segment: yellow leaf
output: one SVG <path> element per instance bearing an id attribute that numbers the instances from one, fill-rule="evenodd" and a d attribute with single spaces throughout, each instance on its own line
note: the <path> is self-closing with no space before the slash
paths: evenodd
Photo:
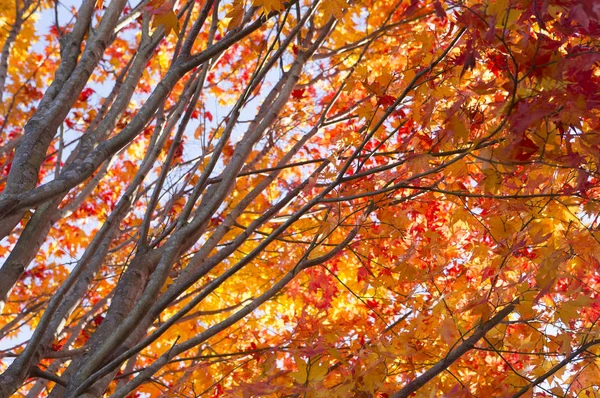
<path id="1" fill-rule="evenodd" d="M 450 129 L 453 133 L 455 143 L 456 142 L 466 142 L 468 139 L 469 133 L 464 124 L 458 117 L 454 116 L 450 121 Z"/>
<path id="2" fill-rule="evenodd" d="M 164 293 L 167 289 L 168 287 L 174 283 L 173 279 L 171 277 L 167 277 L 167 278 L 165 282 L 160 291 L 162 293 Z"/>
<path id="3" fill-rule="evenodd" d="M 487 193 L 495 193 L 497 192 L 502 180 L 501 175 L 494 168 L 488 168 L 483 170 L 485 177 L 482 182 L 483 182 L 484 192 Z"/>
<path id="4" fill-rule="evenodd" d="M 226 18 L 229 18 L 229 21 L 227 25 L 227 31 L 234 29 L 239 26 L 242 22 L 244 14 L 244 6 L 243 1 L 239 0 L 235 0 L 232 5 L 231 10 L 226 14 Z"/>
<path id="5" fill-rule="evenodd" d="M 162 26 L 165 30 L 165 36 L 168 36 L 173 30 L 177 34 L 179 34 L 180 30 L 179 26 L 179 22 L 175 13 L 171 10 L 163 14 L 156 14 L 154 17 L 152 26 L 155 28 Z"/>
<path id="6" fill-rule="evenodd" d="M 559 318 L 564 324 L 568 326 L 571 320 L 578 319 L 579 315 L 577 311 L 578 307 L 571 302 L 565 302 L 557 312 Z"/>
<path id="7" fill-rule="evenodd" d="M 432 158 L 429 154 L 418 154 L 409 158 L 406 163 L 408 169 L 412 170 L 413 173 L 420 173 L 424 171 L 429 169 L 430 163 L 429 163 Z"/>
<path id="8" fill-rule="evenodd" d="M 389 88 L 388 87 L 394 79 L 394 76 L 386 70 L 384 70 L 375 80 L 379 85 L 379 86 L 384 88 L 385 89 Z"/>
<path id="9" fill-rule="evenodd" d="M 531 224 L 529 230 L 529 234 L 531 238 L 532 244 L 537 245 L 548 240 L 552 235 L 552 231 L 558 230 L 559 226 L 555 226 L 552 220 L 546 219 L 540 220 L 535 220 Z"/>
<path id="10" fill-rule="evenodd" d="M 32 215 L 33 214 L 31 210 L 27 210 L 23 216 L 22 220 L 23 226 L 26 226 L 30 219 Z"/>
<path id="11" fill-rule="evenodd" d="M 258 7 L 262 7 L 265 15 L 269 15 L 272 11 L 280 11 L 284 9 L 283 3 L 279 0 L 254 0 L 253 5 Z"/>
<path id="12" fill-rule="evenodd" d="M 370 101 L 365 101 L 357 110 L 357 115 L 361 118 L 368 120 L 372 117 L 373 113 L 373 107 Z"/>
<path id="13" fill-rule="evenodd" d="M 557 340 L 560 345 L 560 350 L 561 354 L 565 355 L 569 355 L 571 352 L 571 339 L 570 335 L 566 333 L 563 333 L 557 336 Z"/>
<path id="14" fill-rule="evenodd" d="M 491 313 L 491 309 L 487 302 L 485 302 L 481 304 L 474 307 L 472 311 L 472 315 L 480 315 L 481 317 L 481 322 L 486 322 L 490 317 Z"/>
<path id="15" fill-rule="evenodd" d="M 309 373 L 308 378 L 309 381 L 316 381 L 314 382 L 322 381 L 327 376 L 328 370 L 328 364 L 324 363 L 320 363 L 317 365 L 312 365 L 311 364 Z"/>
<path id="16" fill-rule="evenodd" d="M 367 374 L 362 377 L 361 383 L 360 390 L 369 392 L 372 394 L 376 391 L 381 387 L 386 376 L 386 368 L 381 364 L 370 369 Z"/>
<path id="17" fill-rule="evenodd" d="M 310 252 L 307 258 L 310 260 L 320 257 L 328 253 L 329 252 L 323 245 L 319 245 Z"/>
<path id="18" fill-rule="evenodd" d="M 451 346 L 455 343 L 459 336 L 456 326 L 452 318 L 446 317 L 442 323 L 440 329 L 440 335 L 442 339 L 447 345 Z"/>
<path id="19" fill-rule="evenodd" d="M 502 16 L 501 20 L 496 24 L 498 28 L 502 26 L 506 25 L 507 28 L 512 28 L 515 24 L 519 18 L 521 14 L 521 11 L 514 9 L 510 9 L 503 13 L 502 12 Z"/>
<path id="20" fill-rule="evenodd" d="M 323 380 L 327 376 L 329 365 L 326 363 L 313 363 L 307 362 L 297 356 L 294 356 L 294 360 L 298 369 L 297 371 L 291 373 L 291 374 L 295 381 L 299 384 L 304 384 L 308 382 L 318 382 Z"/>
<path id="21" fill-rule="evenodd" d="M 347 4 L 345 0 L 327 0 L 322 3 L 322 9 L 325 20 L 329 20 L 332 17 L 339 20 L 343 17 L 343 11 L 347 8 Z"/>
<path id="22" fill-rule="evenodd" d="M 291 375 L 298 384 L 302 384 L 306 383 L 308 378 L 307 367 L 307 363 L 299 357 L 298 356 L 294 356 L 294 360 L 296 365 L 298 369 L 297 371 L 291 372 Z"/>
<path id="23" fill-rule="evenodd" d="M 333 349 L 333 348 L 328 350 L 328 353 L 334 358 L 338 361 L 343 362 L 341 363 L 347 364 L 347 358 L 340 354 L 340 353 L 337 349 Z"/>
<path id="24" fill-rule="evenodd" d="M 341 385 L 343 386 L 338 387 L 333 391 L 336 395 L 335 396 L 339 397 L 343 397 L 350 396 L 351 394 L 351 390 L 354 388 L 353 384 L 348 383 L 346 384 Z"/>

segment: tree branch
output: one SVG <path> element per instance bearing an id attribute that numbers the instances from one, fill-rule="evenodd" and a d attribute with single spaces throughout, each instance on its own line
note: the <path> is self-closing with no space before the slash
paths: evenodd
<path id="1" fill-rule="evenodd" d="M 486 333 L 499 323 L 514 310 L 516 303 L 511 303 L 500 311 L 493 317 L 479 326 L 473 333 L 473 334 L 457 347 L 448 353 L 446 357 L 438 362 L 431 368 L 410 382 L 392 396 L 392 398 L 404 398 L 408 397 L 422 387 L 428 382 L 444 371 L 464 354 L 473 349 L 476 343 L 485 336 Z"/>

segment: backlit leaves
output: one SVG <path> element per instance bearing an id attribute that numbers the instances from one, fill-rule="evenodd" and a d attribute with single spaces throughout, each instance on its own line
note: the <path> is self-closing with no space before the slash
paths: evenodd
<path id="1" fill-rule="evenodd" d="M 280 11 L 284 9 L 284 3 L 280 0 L 253 0 L 253 5 L 259 7 L 263 9 L 265 15 L 269 15 L 272 12 Z"/>
<path id="2" fill-rule="evenodd" d="M 154 28 L 163 27 L 166 37 L 172 32 L 179 35 L 180 28 L 177 16 L 168 1 L 154 0 L 147 4 L 144 8 L 152 17 L 152 25 Z"/>
<path id="3" fill-rule="evenodd" d="M 234 29 L 240 25 L 243 19 L 244 13 L 244 4 L 243 0 L 237 0 L 233 2 L 230 11 L 225 15 L 229 20 L 227 27 L 228 30 Z"/>
<path id="4" fill-rule="evenodd" d="M 600 180 L 598 10 L 593 1 L 470 0 L 466 1 L 320 1 L 238 0 L 219 2 L 153 0 L 138 8 L 111 9 L 121 2 L 97 2 L 87 14 L 58 3 L 59 21 L 48 29 L 36 21 L 54 20 L 53 3 L 43 2 L 21 26 L 9 48 L 0 111 L 0 224 L 1 288 L 16 270 L 0 316 L 0 330 L 2 371 L 31 363 L 14 378 L 0 378 L 0 387 L 12 394 L 48 393 L 55 386 L 36 375 L 34 366 L 70 383 L 71 394 L 105 366 L 113 366 L 89 393 L 200 396 L 388 396 L 415 385 L 404 396 L 513 396 L 525 388 L 532 394 L 584 395 L 600 382 L 595 362 L 600 283 Z M 0 1 L 0 43 L 6 43 L 23 2 Z M 99 25 L 110 10 L 119 16 L 113 31 L 98 39 Z M 48 305 L 70 275 L 75 281 L 56 307 Z M 29 343 L 37 349 L 32 358 L 16 361 Z M 44 338 L 39 343 L 27 341 L 37 324 Z M 60 45 L 84 30 L 75 46 Z M 89 24 L 75 25 L 80 15 L 91 15 Z M 45 325 L 45 311 L 56 311 Z"/>
<path id="5" fill-rule="evenodd" d="M 167 36 L 172 32 L 178 35 L 180 30 L 179 22 L 175 13 L 171 10 L 164 13 L 154 15 L 153 20 L 153 27 L 163 27 Z"/>
<path id="6" fill-rule="evenodd" d="M 332 0 L 323 2 L 321 6 L 325 21 L 328 20 L 332 17 L 339 20 L 344 16 L 344 10 L 348 7 L 346 0 Z"/>

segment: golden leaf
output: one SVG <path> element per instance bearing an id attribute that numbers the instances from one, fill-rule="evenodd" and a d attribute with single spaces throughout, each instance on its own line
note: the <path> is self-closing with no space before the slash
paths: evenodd
<path id="1" fill-rule="evenodd" d="M 161 26 L 165 28 L 165 36 L 167 36 L 173 31 L 178 35 L 180 31 L 179 23 L 176 14 L 171 10 L 163 14 L 157 14 L 154 16 L 152 24 L 153 28 L 157 28 Z"/>

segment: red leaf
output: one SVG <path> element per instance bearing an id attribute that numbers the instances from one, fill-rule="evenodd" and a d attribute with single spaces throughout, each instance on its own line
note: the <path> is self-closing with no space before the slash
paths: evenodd
<path id="1" fill-rule="evenodd" d="M 366 281 L 369 275 L 369 271 L 364 267 L 360 267 L 358 270 L 357 277 L 357 282 Z"/>
<path id="2" fill-rule="evenodd" d="M 473 69 L 476 63 L 475 55 L 474 51 L 469 51 L 466 55 L 464 60 L 463 67 L 463 68 L 461 72 L 461 78 L 467 70 L 469 70 Z"/>
<path id="3" fill-rule="evenodd" d="M 296 89 L 292 91 L 292 97 L 296 99 L 299 99 L 303 98 L 305 91 L 305 89 Z"/>
<path id="4" fill-rule="evenodd" d="M 82 91 L 78 99 L 78 100 L 83 102 L 87 101 L 90 96 L 96 91 L 89 87 L 82 90 Z"/>
<path id="5" fill-rule="evenodd" d="M 571 17 L 574 19 L 587 31 L 589 30 L 590 20 L 588 15 L 585 11 L 582 4 L 577 4 L 576 6 L 571 9 Z"/>
<path id="6" fill-rule="evenodd" d="M 216 398 L 221 396 L 224 394 L 224 390 L 220 383 L 215 386 L 214 394 L 213 392 L 212 398 Z"/>
<path id="7" fill-rule="evenodd" d="M 454 61 L 458 65 L 462 64 L 462 70 L 460 76 L 462 77 L 467 70 L 472 70 L 476 63 L 476 52 L 473 46 L 473 39 L 469 38 L 466 43 L 465 49 L 460 55 L 456 57 Z"/>
<path id="8" fill-rule="evenodd" d="M 375 310 L 379 308 L 379 302 L 376 300 L 372 299 L 368 299 L 367 301 L 366 299 L 366 303 L 368 307 Z"/>
<path id="9" fill-rule="evenodd" d="M 180 159 L 183 154 L 184 147 L 184 143 L 182 140 L 177 146 L 174 156 L 175 159 Z"/>
<path id="10" fill-rule="evenodd" d="M 103 322 L 104 318 L 102 315 L 98 315 L 93 319 L 91 323 L 95 325 L 96 326 L 98 326 Z"/>
<path id="11" fill-rule="evenodd" d="M 390 95 L 383 95 L 377 97 L 377 104 L 386 107 L 386 108 L 393 105 L 395 103 L 396 99 L 396 98 Z"/>
<path id="12" fill-rule="evenodd" d="M 529 159 L 538 151 L 539 147 L 530 139 L 526 136 L 522 136 L 524 137 L 515 142 L 512 147 L 511 153 L 511 157 L 517 160 L 522 161 L 526 161 Z"/>
<path id="13" fill-rule="evenodd" d="M 445 19 L 446 17 L 446 13 L 439 0 L 435 0 L 433 4 L 435 11 L 435 13 L 438 18 Z"/>
<path id="14" fill-rule="evenodd" d="M 511 115 L 512 123 L 512 128 L 515 133 L 524 133 L 529 126 L 537 121 L 550 114 L 555 110 L 555 105 L 541 98 L 536 98 L 536 99 L 529 101 L 522 100 L 518 103 L 515 111 L 513 115 Z"/>
<path id="15" fill-rule="evenodd" d="M 404 11 L 403 17 L 409 17 L 413 14 L 414 14 L 418 7 L 419 0 L 411 0 L 410 6 L 409 4 Z"/>
<path id="16" fill-rule="evenodd" d="M 12 160 L 11 162 L 7 163 L 2 170 L 1 175 L 3 176 L 7 176 L 10 172 L 12 164 Z"/>

